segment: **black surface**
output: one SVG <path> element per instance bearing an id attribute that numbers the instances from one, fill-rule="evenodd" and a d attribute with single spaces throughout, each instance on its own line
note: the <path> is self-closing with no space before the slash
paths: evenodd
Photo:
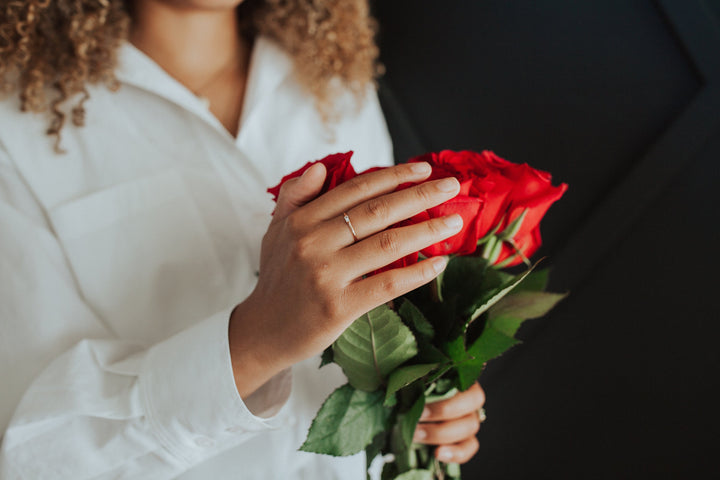
<path id="1" fill-rule="evenodd" d="M 552 283 L 556 290 L 571 290 L 571 296 L 550 315 L 521 329 L 525 343 L 491 364 L 481 380 L 488 394 L 488 419 L 479 435 L 481 452 L 463 471 L 466 479 L 665 478 L 720 478 L 720 467 L 714 453 L 720 445 L 720 355 L 716 346 L 720 333 L 716 246 L 720 238 L 717 190 L 720 184 L 720 0 L 621 0 L 584 2 L 515 0 L 471 1 L 394 0 L 374 3 L 381 30 L 380 47 L 387 71 L 380 93 L 399 161 L 425 151 L 446 148 L 491 149 L 503 157 L 551 171 L 557 180 L 569 183 L 570 191 L 549 213 L 543 226 L 544 253 L 554 266 Z"/>

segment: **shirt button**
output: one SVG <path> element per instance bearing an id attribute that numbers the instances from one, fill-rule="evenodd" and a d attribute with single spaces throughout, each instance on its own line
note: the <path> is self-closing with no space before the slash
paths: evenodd
<path id="1" fill-rule="evenodd" d="M 202 437 L 197 437 L 195 440 L 195 444 L 200 447 L 205 448 L 210 448 L 214 446 L 215 442 L 211 439 L 207 437 L 201 436 Z"/>

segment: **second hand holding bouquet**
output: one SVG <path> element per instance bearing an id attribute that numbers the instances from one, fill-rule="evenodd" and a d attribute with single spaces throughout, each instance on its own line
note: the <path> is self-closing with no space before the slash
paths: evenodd
<path id="1" fill-rule="evenodd" d="M 474 384 L 488 361 L 517 344 L 514 334 L 524 320 L 544 316 L 564 295 L 544 292 L 548 272 L 534 270 L 528 259 L 541 245 L 539 223 L 549 207 L 563 195 L 568 185 L 552 186 L 550 174 L 504 160 L 491 152 L 443 151 L 414 158 L 411 162 L 428 162 L 433 170 L 429 180 L 454 177 L 460 182 L 460 193 L 447 202 L 422 212 L 396 226 L 406 226 L 456 213 L 463 218 L 463 228 L 458 234 L 399 260 L 378 271 L 415 264 L 422 257 L 446 255 L 451 257 L 444 272 L 430 283 L 362 315 L 324 352 L 321 366 L 331 362 L 338 363 L 348 378 L 348 383 L 334 391 L 319 410 L 301 450 L 339 456 L 351 455 L 366 449 L 368 464 L 378 455 L 392 455 L 383 468 L 383 479 L 453 479 L 461 477 L 458 465 L 437 462 L 429 446 L 412 443 L 414 431 L 426 404 L 450 397 Z M 351 152 L 329 156 L 321 160 L 328 171 L 322 194 L 357 175 L 350 163 Z M 282 183 L 303 174 L 314 162 L 283 178 L 279 185 L 268 190 L 277 198 Z M 530 268 L 516 276 L 500 270 L 523 263 Z M 399 186 L 398 191 L 413 185 L 408 184 Z"/>

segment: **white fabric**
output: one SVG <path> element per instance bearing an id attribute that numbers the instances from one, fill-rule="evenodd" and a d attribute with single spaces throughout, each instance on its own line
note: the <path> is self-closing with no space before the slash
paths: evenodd
<path id="1" fill-rule="evenodd" d="M 46 136 L 48 114 L 19 113 L 16 94 L 0 101 L 0 432 L 4 432 L 0 457 L 0 476 L 4 479 L 166 478 L 201 479 L 364 479 L 364 457 L 338 458 L 296 452 L 316 411 L 330 391 L 345 382 L 341 372 L 330 365 L 318 371 L 319 359 L 310 359 L 279 375 L 246 400 L 238 396 L 231 371 L 227 333 L 230 310 L 250 293 L 255 283 L 261 241 L 274 206 L 265 189 L 305 163 L 331 153 L 355 150 L 353 162 L 358 170 L 391 163 L 391 144 L 374 91 L 358 111 L 349 95 L 341 100 L 342 117 L 332 130 L 321 124 L 312 99 L 303 93 L 293 77 L 289 58 L 274 43 L 262 38 L 255 43 L 239 136 L 230 136 L 202 102 L 129 43 L 122 47 L 118 75 L 122 85 L 115 94 L 102 87 L 91 87 L 85 127 L 66 126 L 62 133 L 63 155 L 52 153 L 53 139 Z"/>

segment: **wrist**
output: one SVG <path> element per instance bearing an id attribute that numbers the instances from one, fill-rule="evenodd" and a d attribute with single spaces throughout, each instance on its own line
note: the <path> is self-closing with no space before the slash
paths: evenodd
<path id="1" fill-rule="evenodd" d="M 264 323 L 260 316 L 259 311 L 255 308 L 251 296 L 235 308 L 231 314 L 228 331 L 231 360 L 236 387 L 241 398 L 247 398 L 270 379 L 292 365 L 288 362 L 283 362 L 281 356 L 274 353 L 276 350 L 272 343 L 272 337 L 265 333 Z"/>

